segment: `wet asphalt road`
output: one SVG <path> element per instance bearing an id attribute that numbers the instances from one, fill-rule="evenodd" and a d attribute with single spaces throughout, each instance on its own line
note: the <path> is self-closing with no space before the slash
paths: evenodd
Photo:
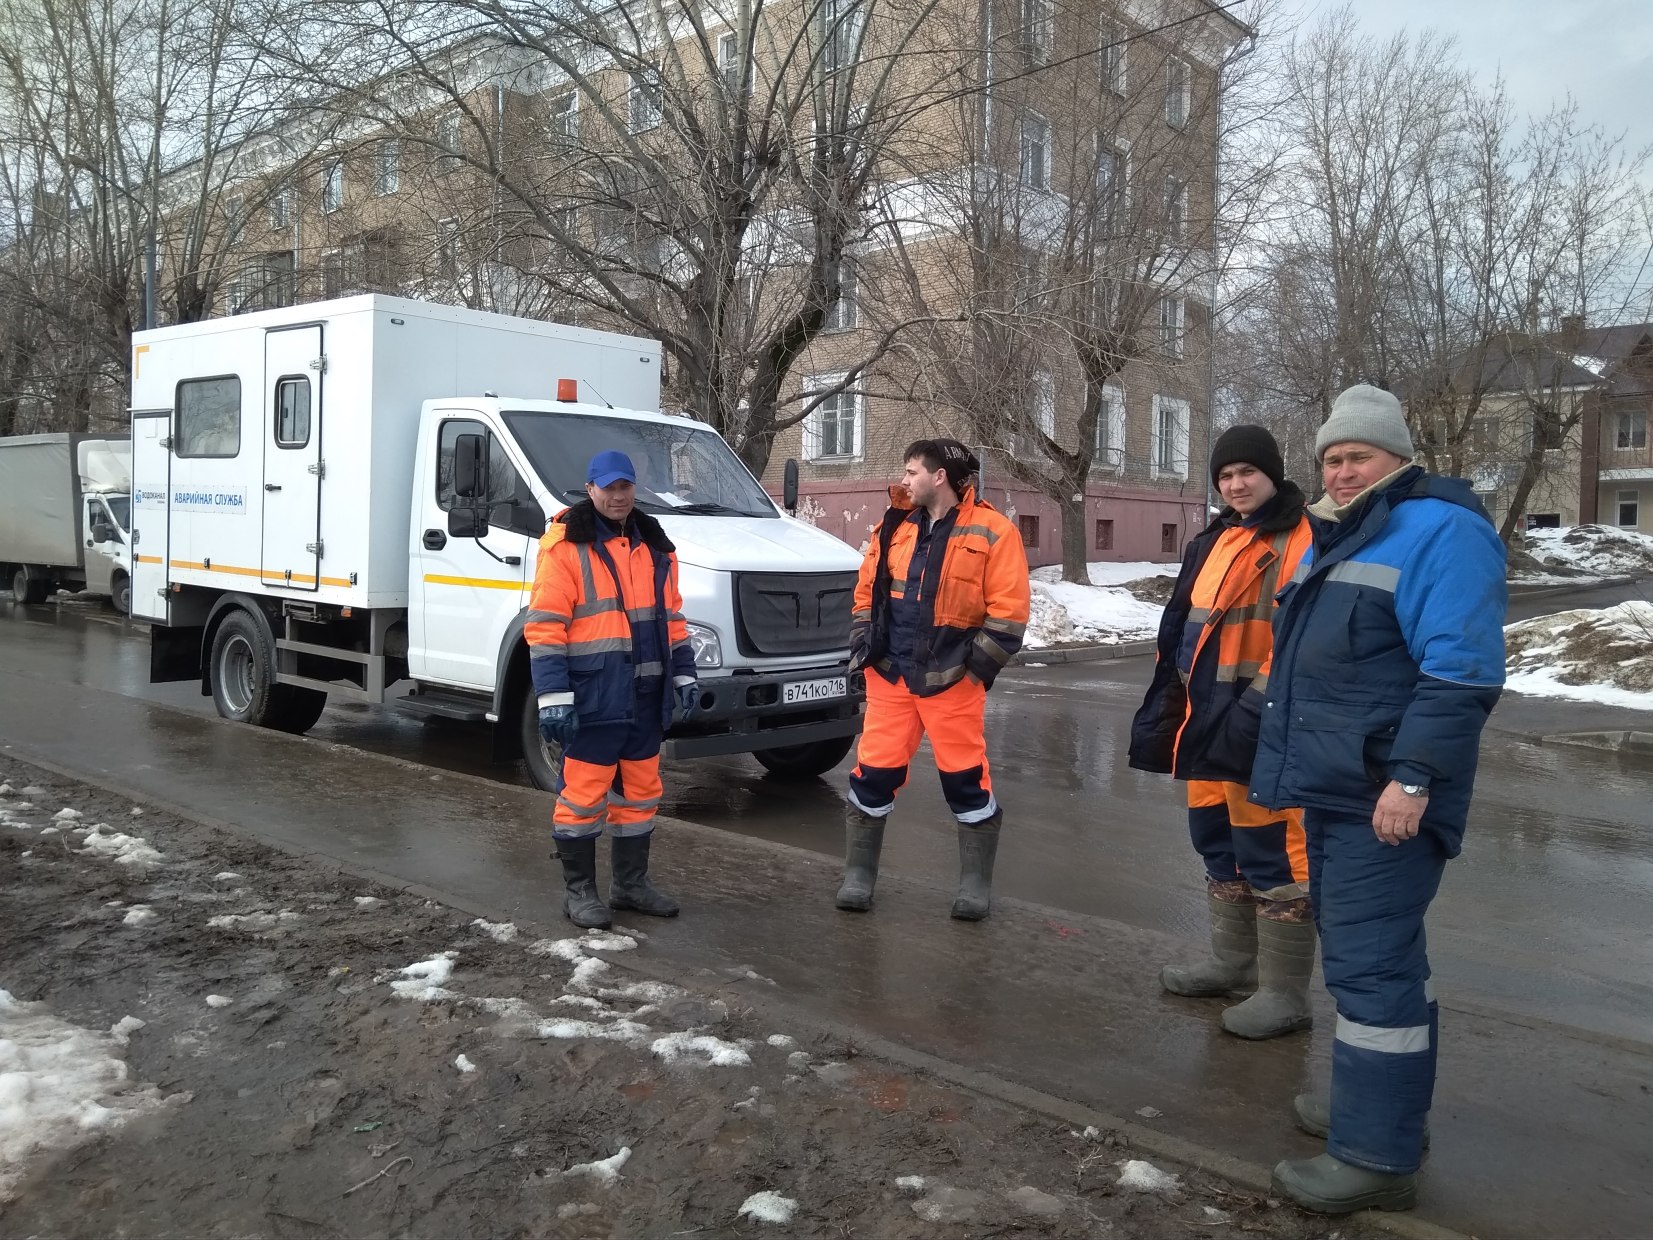
<path id="1" fill-rule="evenodd" d="M 672 927 L 682 951 L 745 960 L 832 1015 L 1060 1094 L 1073 1092 L 1071 1063 L 1090 1037 L 1155 1043 L 1148 1068 L 1123 1062 L 1092 1085 L 1094 1104 L 1123 1112 L 1185 1090 L 1214 1101 L 1210 1127 L 1237 1153 L 1264 1158 L 1245 1139 L 1260 1097 L 1277 1099 L 1303 1084 L 1303 1044 L 1244 1048 L 1209 1031 L 1211 1011 L 1154 994 L 1153 967 L 1204 934 L 1203 898 L 1173 785 L 1124 767 L 1124 730 L 1148 675 L 1148 659 L 1009 672 L 989 699 L 995 784 L 1008 813 L 997 891 L 1015 902 L 1024 937 L 1059 936 L 1068 963 L 1002 941 L 960 981 L 958 928 L 890 905 L 905 876 L 918 885 L 948 883 L 955 863 L 951 830 L 930 768 L 922 757 L 891 829 L 880 914 L 844 931 L 815 889 L 830 882 L 829 864 L 808 868 L 807 914 L 786 906 L 799 866 L 769 865 L 767 887 L 723 872 L 703 847 L 698 885 L 763 901 L 774 924 L 761 931 L 738 897 Z M 1511 697 L 1500 707 L 1484 748 L 1480 794 L 1463 858 L 1451 868 L 1430 922 L 1432 958 L 1449 1012 L 1430 1217 L 1484 1234 L 1646 1234 L 1653 1204 L 1644 1169 L 1653 1159 L 1648 1083 L 1653 1077 L 1653 949 L 1645 930 L 1653 877 L 1653 769 L 1603 752 L 1531 743 L 1547 733 L 1649 726 L 1645 714 Z M 189 685 L 149 686 L 143 630 L 79 603 L 19 609 L 0 596 L 0 736 L 18 752 L 98 774 L 122 771 L 186 806 L 228 777 L 222 765 L 276 753 L 290 767 L 341 751 L 135 708 L 150 701 L 210 718 L 212 705 Z M 734 834 L 837 855 L 840 776 L 799 787 L 775 784 L 748 758 L 678 764 L 668 773 L 666 813 Z M 542 872 L 527 886 L 513 863 L 455 865 L 429 837 L 452 831 L 403 767 L 383 767 L 369 780 L 374 819 L 390 823 L 395 847 L 365 862 L 441 889 L 461 881 L 518 907 L 537 901 Z M 331 708 L 311 738 L 453 771 L 518 780 L 479 761 L 475 732 L 363 708 Z M 282 816 L 296 840 L 337 852 L 391 847 L 365 828 L 330 841 L 295 803 Z M 539 845 L 544 799 L 499 785 L 530 848 Z M 264 813 L 303 792 L 263 771 L 246 789 Z M 840 934 L 848 957 L 823 964 L 811 934 Z M 1324 1074 L 1327 1020 L 1310 1045 L 1308 1072 Z M 237 818 L 233 788 L 201 811 Z M 1553 595 L 1540 610 L 1607 602 Z M 1003 971 L 1005 989 L 986 996 L 983 977 Z M 1060 981 L 1035 986 L 1041 968 L 1057 968 Z M 1545 1147 L 1566 1136 L 1565 1160 Z M 959 985 L 982 1002 L 960 1004 Z M 1034 1026 L 1044 1050 L 1026 1048 Z M 906 935 L 893 957 L 889 935 Z M 1109 977 L 1130 993 L 1109 994 Z"/>

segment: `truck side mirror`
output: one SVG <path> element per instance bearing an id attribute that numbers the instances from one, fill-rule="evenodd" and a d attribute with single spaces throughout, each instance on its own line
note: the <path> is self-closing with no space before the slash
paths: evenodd
<path id="1" fill-rule="evenodd" d="M 448 512 L 447 523 L 449 535 L 458 538 L 483 538 L 489 533 L 490 528 L 486 513 L 480 510 L 456 507 Z"/>
<path id="2" fill-rule="evenodd" d="M 785 461 L 783 477 L 783 506 L 789 515 L 795 515 L 799 498 L 799 466 L 797 460 L 789 458 Z"/>
<path id="3" fill-rule="evenodd" d="M 495 508 L 495 522 L 515 532 L 537 539 L 545 532 L 546 520 L 544 510 L 538 501 L 531 496 L 519 496 L 513 502 Z"/>
<path id="4" fill-rule="evenodd" d="M 456 497 L 474 499 L 484 492 L 484 437 L 475 433 L 458 435 L 455 442 L 454 475 L 454 486 Z"/>

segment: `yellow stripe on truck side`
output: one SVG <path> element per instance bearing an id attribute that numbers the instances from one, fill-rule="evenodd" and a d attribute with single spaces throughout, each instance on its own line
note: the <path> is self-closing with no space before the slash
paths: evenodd
<path id="1" fill-rule="evenodd" d="M 266 575 L 262 569 L 228 565 L 213 564 L 210 568 L 205 566 L 199 561 L 169 560 L 170 568 L 199 572 L 206 572 L 258 578 L 262 578 Z M 347 578 L 319 577 L 319 584 L 348 589 L 352 584 Z M 318 578 L 313 575 L 293 573 L 290 579 L 295 582 L 306 584 L 318 584 Z M 158 559 L 143 561 L 159 563 Z"/>
<path id="2" fill-rule="evenodd" d="M 522 581 L 471 578 L 434 574 L 425 574 L 423 580 L 428 584 L 433 584 L 492 589 L 520 590 L 525 587 Z"/>

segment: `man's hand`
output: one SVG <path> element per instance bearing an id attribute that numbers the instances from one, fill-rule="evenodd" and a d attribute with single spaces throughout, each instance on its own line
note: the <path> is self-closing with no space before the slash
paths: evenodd
<path id="1" fill-rule="evenodd" d="M 692 715 L 698 706 L 700 698 L 700 687 L 697 680 L 674 687 L 675 707 L 674 717 L 677 722 L 682 722 Z"/>
<path id="2" fill-rule="evenodd" d="M 1417 835 L 1427 804 L 1427 797 L 1414 797 L 1402 791 L 1398 781 L 1391 781 L 1382 792 L 1373 815 L 1374 830 L 1379 840 L 1394 847 Z"/>
<path id="3" fill-rule="evenodd" d="M 566 748 L 578 731 L 578 723 L 574 706 L 569 704 L 540 707 L 538 715 L 540 733 L 545 742 Z"/>

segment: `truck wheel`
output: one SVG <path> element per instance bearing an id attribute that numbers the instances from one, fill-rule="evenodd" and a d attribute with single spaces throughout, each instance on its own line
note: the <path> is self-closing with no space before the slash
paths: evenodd
<path id="1" fill-rule="evenodd" d="M 561 747 L 545 743 L 539 732 L 537 697 L 530 684 L 523 693 L 523 705 L 520 715 L 520 740 L 525 771 L 530 781 L 535 787 L 548 792 L 557 792 L 560 779 Z"/>
<path id="2" fill-rule="evenodd" d="M 131 616 L 131 584 L 129 578 L 123 574 L 117 574 L 114 578 L 111 585 L 111 603 L 120 614 Z"/>
<path id="3" fill-rule="evenodd" d="M 209 680 L 216 709 L 223 718 L 298 734 L 307 731 L 318 720 L 326 703 L 326 693 L 296 686 L 275 684 L 275 654 L 258 622 L 242 611 L 226 618 L 215 635 L 209 663 Z"/>
<path id="4" fill-rule="evenodd" d="M 44 578 L 30 574 L 26 566 L 19 565 L 15 569 L 12 580 L 12 591 L 16 602 L 23 604 L 38 604 L 44 602 L 47 596 L 49 582 Z"/>
<path id="5" fill-rule="evenodd" d="M 755 751 L 752 756 L 772 775 L 783 779 L 800 780 L 818 777 L 834 769 L 853 748 L 855 740 L 854 735 L 823 740 L 802 745 L 774 748 Z"/>

